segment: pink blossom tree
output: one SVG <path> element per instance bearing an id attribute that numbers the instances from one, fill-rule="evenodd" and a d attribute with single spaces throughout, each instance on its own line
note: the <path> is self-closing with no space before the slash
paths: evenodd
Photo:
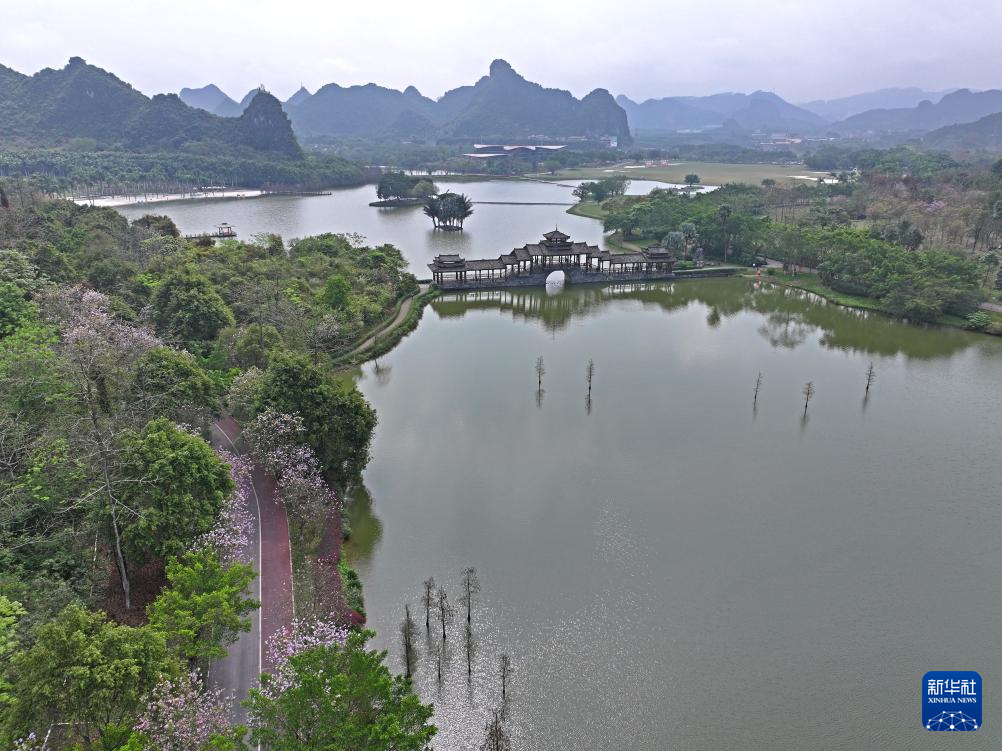
<path id="1" fill-rule="evenodd" d="M 339 500 L 324 478 L 321 464 L 315 452 L 303 443 L 305 428 L 302 418 L 296 414 L 288 414 L 267 410 L 245 427 L 243 434 L 255 462 L 275 475 L 280 495 L 289 510 L 303 517 L 314 517 L 340 508 Z"/>
<path id="2" fill-rule="evenodd" d="M 291 685 L 292 676 L 287 669 L 288 662 L 293 656 L 314 648 L 345 644 L 349 634 L 349 629 L 330 619 L 293 619 L 291 623 L 279 630 L 268 639 L 266 656 L 268 663 L 272 668 L 271 674 L 273 679 L 268 684 L 268 694 L 274 698 Z"/>
<path id="3" fill-rule="evenodd" d="M 139 357 L 163 343 L 147 329 L 121 321 L 111 314 L 109 297 L 79 285 L 72 287 L 55 289 L 41 296 L 43 315 L 58 328 L 60 337 L 56 347 L 57 361 L 77 407 L 68 413 L 71 418 L 79 420 L 79 426 L 67 426 L 67 433 L 84 443 L 84 453 L 92 458 L 96 487 L 93 495 L 105 499 L 103 513 L 108 514 L 113 537 L 113 547 L 126 607 L 131 608 L 130 585 L 125 558 L 122 551 L 120 517 L 128 511 L 119 499 L 114 480 L 115 442 L 121 430 L 131 425 L 129 400 L 125 399 L 126 384 Z"/>
<path id="4" fill-rule="evenodd" d="M 209 547 L 214 548 L 224 566 L 239 562 L 246 563 L 246 549 L 250 541 L 253 528 L 253 519 L 249 511 L 250 498 L 253 491 L 250 462 L 244 457 L 217 448 L 216 453 L 222 461 L 229 465 L 231 478 L 234 484 L 234 491 L 224 500 L 215 526 L 196 541 L 196 547 Z"/>
<path id="5" fill-rule="evenodd" d="M 229 723 L 227 705 L 222 691 L 205 689 L 197 672 L 193 672 L 176 679 L 166 679 L 154 688 L 145 710 L 134 726 L 134 730 L 146 736 L 149 747 L 162 751 L 202 751 L 213 738 L 229 734 L 232 729 Z"/>

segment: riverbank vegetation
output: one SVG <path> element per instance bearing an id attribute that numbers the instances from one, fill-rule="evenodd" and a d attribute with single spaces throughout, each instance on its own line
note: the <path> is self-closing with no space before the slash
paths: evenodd
<path id="1" fill-rule="evenodd" d="M 971 319 L 971 328 L 995 332 L 992 323 L 975 311 L 979 302 L 994 295 L 1000 259 L 993 248 L 998 244 L 1002 225 L 996 209 L 1002 194 L 1002 163 L 980 169 L 933 156 L 914 160 L 915 171 L 909 176 L 901 151 L 859 157 L 866 166 L 837 174 L 832 182 L 786 188 L 767 179 L 762 186 L 728 185 L 709 193 L 691 195 L 671 190 L 656 190 L 645 196 L 623 196 L 586 204 L 589 215 L 604 215 L 604 227 L 632 245 L 660 244 L 672 248 L 686 261 L 698 247 L 709 257 L 749 265 L 771 258 L 779 260 L 787 271 L 806 270 L 818 272 L 819 282 L 835 292 L 871 299 L 876 309 L 915 320 Z"/>
<path id="2" fill-rule="evenodd" d="M 395 247 L 368 247 L 357 238 L 329 234 L 287 243 L 269 234 L 251 242 L 193 243 L 185 241 L 166 217 L 145 217 L 131 224 L 115 211 L 59 201 L 29 201 L 0 209 L 0 434 L 3 446 L 0 497 L 0 746 L 21 749 L 83 749 L 242 748 L 243 728 L 231 727 L 225 701 L 201 677 L 249 625 L 256 602 L 245 594 L 256 573 L 244 558 L 252 523 L 245 510 L 252 492 L 250 463 L 209 440 L 215 418 L 227 407 L 245 424 L 256 464 L 273 473 L 295 530 L 340 514 L 341 489 L 364 468 L 376 415 L 354 386 L 334 377 L 333 358 L 352 349 L 355 334 L 374 324 L 417 286 Z M 353 637 L 351 610 L 361 608 L 360 594 L 340 560 L 340 538 L 316 560 L 349 581 L 328 577 L 328 609 L 306 624 L 292 625 L 296 638 L 262 693 L 250 702 L 254 734 L 279 733 L 271 706 L 286 706 L 301 688 L 294 660 L 321 660 L 330 675 L 356 686 L 371 681 L 366 717 L 385 717 L 389 739 L 430 737 L 429 712 L 404 683 L 387 684 L 382 653 L 364 650 L 364 637 Z M 333 701 L 328 710 L 341 721 L 364 711 L 346 701 Z M 323 616 L 339 626 L 315 625 Z"/>
<path id="3" fill-rule="evenodd" d="M 377 174 L 336 156 L 308 154 L 298 161 L 253 153 L 221 156 L 211 153 L 141 153 L 114 151 L 81 151 L 65 149 L 32 149 L 20 151 L 0 150 L 0 180 L 5 186 L 9 202 L 16 206 L 29 206 L 37 198 L 104 195 L 166 194 L 188 192 L 207 186 L 283 190 L 309 190 L 362 184 Z"/>

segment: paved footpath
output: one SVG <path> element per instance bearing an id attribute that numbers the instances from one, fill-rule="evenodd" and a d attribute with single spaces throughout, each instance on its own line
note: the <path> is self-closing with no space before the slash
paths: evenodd
<path id="1" fill-rule="evenodd" d="M 255 468 L 252 477 L 252 489 L 248 510 L 255 523 L 245 558 L 259 574 L 252 587 L 251 595 L 261 602 L 261 608 L 252 614 L 250 631 L 242 633 L 237 641 L 228 647 L 227 657 L 214 663 L 210 670 L 210 683 L 233 697 L 231 716 L 235 723 L 246 723 L 246 710 L 238 703 L 247 697 L 250 688 L 257 687 L 260 673 L 270 669 L 266 647 L 269 637 L 292 620 L 294 613 L 294 599 L 288 521 L 284 506 L 278 500 L 274 479 L 262 470 Z M 231 417 L 222 417 L 212 427 L 213 444 L 234 453 L 241 454 L 237 447 L 240 427 Z"/>
<path id="2" fill-rule="evenodd" d="M 399 325 L 407 316 L 413 304 L 414 298 L 424 293 L 430 288 L 430 284 L 420 284 L 418 294 L 404 300 L 397 315 L 388 325 L 365 340 L 351 351 L 350 354 L 355 354 L 371 347 L 376 343 L 377 339 L 383 337 Z"/>

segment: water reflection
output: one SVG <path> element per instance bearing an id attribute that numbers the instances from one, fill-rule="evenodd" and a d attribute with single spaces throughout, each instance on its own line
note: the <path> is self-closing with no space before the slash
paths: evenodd
<path id="1" fill-rule="evenodd" d="M 922 359 L 948 356 L 984 342 L 985 337 L 954 329 L 910 324 L 873 312 L 836 306 L 811 293 L 781 286 L 735 278 L 607 285 L 567 285 L 559 295 L 543 289 L 482 290 L 445 293 L 430 303 L 436 314 L 443 318 L 459 318 L 471 311 L 491 309 L 509 313 L 514 319 L 540 322 L 550 332 L 562 331 L 577 322 L 599 315 L 612 304 L 632 302 L 670 312 L 696 305 L 706 309 L 705 321 L 708 328 L 715 328 L 730 319 L 753 312 L 765 317 L 758 331 L 774 348 L 795 349 L 814 337 L 825 348 L 887 356 L 898 355 Z"/>
<path id="2" fill-rule="evenodd" d="M 609 287 L 570 286 L 554 297 L 542 289 L 450 294 L 432 304 L 416 331 L 385 357 L 394 377 L 383 387 L 368 363 L 358 385 L 380 415 L 365 480 L 383 524 L 378 548 L 361 566 L 371 627 L 393 670 L 403 669 L 398 628 L 408 602 L 418 618 L 422 580 L 431 576 L 458 601 L 462 569 L 475 565 L 484 586 L 473 617 L 477 650 L 468 680 L 461 617 L 450 623 L 441 684 L 432 643 L 420 639 L 415 686 L 425 700 L 435 702 L 436 749 L 478 749 L 487 713 L 498 705 L 497 657 L 509 653 L 515 665 L 514 714 L 520 748 L 555 751 L 571 748 L 806 748 L 890 748 L 827 710 L 844 704 L 844 687 L 865 673 L 889 707 L 907 707 L 917 660 L 947 659 L 958 608 L 969 614 L 964 638 L 984 656 L 986 671 L 1000 673 L 994 625 L 1002 618 L 997 598 L 984 597 L 984 583 L 1002 576 L 997 548 L 1002 518 L 997 507 L 999 427 L 985 407 L 996 396 L 1002 341 L 957 331 L 926 330 L 816 302 L 796 292 L 736 279 Z M 885 738 L 901 738 L 913 727 L 912 713 L 894 710 L 886 718 Z M 864 421 L 858 409 L 871 360 L 881 375 Z M 545 414 L 530 395 L 534 362 L 545 362 Z M 586 402 L 588 361 L 597 363 L 591 416 Z M 775 722 L 776 707 L 794 707 L 797 722 Z M 806 382 L 818 388 L 803 422 Z M 951 592 L 950 598 L 928 598 L 930 586 Z M 888 358 L 853 353 L 865 349 L 891 352 Z"/>
<path id="3" fill-rule="evenodd" d="M 382 533 L 382 522 L 374 513 L 372 496 L 363 483 L 357 483 L 349 489 L 346 510 L 350 531 L 350 537 L 346 542 L 344 548 L 349 560 L 356 568 L 365 566 L 378 548 Z"/>

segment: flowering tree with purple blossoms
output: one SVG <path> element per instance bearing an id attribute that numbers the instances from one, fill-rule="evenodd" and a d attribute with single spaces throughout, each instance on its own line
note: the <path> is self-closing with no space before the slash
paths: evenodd
<path id="1" fill-rule="evenodd" d="M 266 410 L 244 429 L 243 434 L 255 462 L 275 475 L 280 495 L 287 508 L 303 518 L 314 518 L 340 507 L 339 499 L 324 479 L 322 466 L 315 452 L 301 442 L 305 435 L 304 423 L 299 415 L 281 413 L 271 410 Z"/>
<path id="2" fill-rule="evenodd" d="M 224 501 L 215 525 L 212 529 L 201 536 L 195 543 L 195 547 L 210 547 L 215 550 L 220 560 L 225 566 L 238 562 L 247 563 L 246 550 L 250 540 L 253 528 L 253 519 L 248 509 L 252 492 L 252 469 L 249 461 L 244 457 L 217 448 L 216 452 L 220 459 L 228 465 L 234 489 Z"/>
<path id="3" fill-rule="evenodd" d="M 268 639 L 266 653 L 268 664 L 272 666 L 271 678 L 267 691 L 273 699 L 290 685 L 291 677 L 288 670 L 289 660 L 294 656 L 313 648 L 345 644 L 350 630 L 331 619 L 293 619 L 291 623 L 283 627 Z"/>
<path id="4" fill-rule="evenodd" d="M 203 751 L 211 741 L 222 736 L 232 735 L 235 731 L 242 734 L 242 729 L 230 727 L 227 703 L 222 691 L 205 689 L 197 672 L 192 672 L 176 679 L 167 678 L 154 688 L 145 709 L 134 726 L 134 730 L 144 735 L 147 742 L 147 747 L 159 751 Z"/>
<path id="5" fill-rule="evenodd" d="M 129 402 L 121 398 L 138 358 L 163 343 L 147 329 L 122 322 L 113 316 L 107 296 L 79 285 L 49 292 L 42 296 L 42 310 L 46 319 L 57 326 L 60 336 L 56 350 L 58 363 L 78 409 L 71 415 L 82 423 L 66 433 L 85 443 L 84 452 L 91 457 L 95 468 L 94 479 L 95 489 L 91 496 L 102 498 L 112 534 L 112 542 L 126 607 L 131 607 L 130 585 L 122 544 L 120 517 L 126 510 L 119 496 L 114 475 L 116 437 L 123 428 L 131 425 L 128 418 Z"/>

